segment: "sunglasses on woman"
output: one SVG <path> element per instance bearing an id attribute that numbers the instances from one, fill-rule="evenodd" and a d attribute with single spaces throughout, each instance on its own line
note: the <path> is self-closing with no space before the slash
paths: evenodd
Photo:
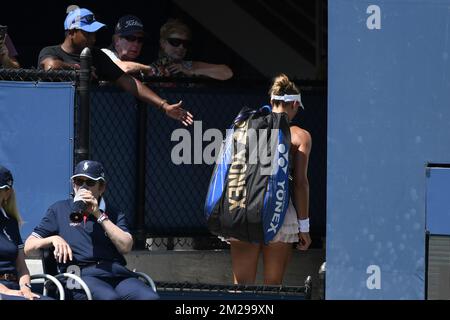
<path id="1" fill-rule="evenodd" d="M 131 35 L 129 36 L 123 36 L 122 38 L 126 39 L 129 42 L 133 42 L 137 41 L 139 43 L 143 43 L 144 41 L 144 37 L 139 37 Z"/>
<path id="2" fill-rule="evenodd" d="M 90 179 L 86 179 L 86 180 L 79 178 L 74 178 L 73 181 L 75 185 L 80 186 L 84 185 L 85 183 L 88 187 L 92 187 L 96 185 L 97 181 Z"/>
<path id="3" fill-rule="evenodd" d="M 183 45 L 184 48 L 188 48 L 189 47 L 191 42 L 190 40 L 186 40 L 177 38 L 167 38 L 167 41 L 171 46 L 176 47 L 180 47 L 178 46 Z"/>

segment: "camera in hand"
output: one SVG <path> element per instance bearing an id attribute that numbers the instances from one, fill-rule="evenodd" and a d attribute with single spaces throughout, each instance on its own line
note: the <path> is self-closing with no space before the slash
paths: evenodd
<path id="1" fill-rule="evenodd" d="M 81 200 L 79 200 L 72 203 L 72 211 L 70 215 L 70 218 L 71 222 L 76 223 L 81 223 L 83 220 L 83 218 L 87 208 L 87 203 Z"/>
<path id="2" fill-rule="evenodd" d="M 87 204 L 83 201 L 80 200 L 73 203 L 72 209 L 72 213 L 70 214 L 70 218 L 71 222 L 78 223 L 82 222 L 83 220 L 84 212 L 85 212 L 87 208 Z"/>

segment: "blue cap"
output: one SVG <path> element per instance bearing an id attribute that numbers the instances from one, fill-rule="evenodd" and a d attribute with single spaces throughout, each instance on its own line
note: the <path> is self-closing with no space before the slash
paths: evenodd
<path id="1" fill-rule="evenodd" d="M 12 188 L 13 184 L 13 178 L 11 172 L 6 168 L 0 165 L 0 189 L 9 188 L 7 189 Z"/>
<path id="2" fill-rule="evenodd" d="M 65 20 L 64 25 L 65 30 L 79 29 L 88 32 L 95 32 L 106 25 L 95 20 L 95 16 L 90 10 L 83 8 L 79 8 L 69 12 Z"/>
<path id="3" fill-rule="evenodd" d="M 70 178 L 72 179 L 76 177 L 86 177 L 93 180 L 97 181 L 100 180 L 104 180 L 105 182 L 105 175 L 104 171 L 103 166 L 100 162 L 96 161 L 89 160 L 85 160 L 80 162 L 76 165 L 74 172 L 74 175 Z"/>

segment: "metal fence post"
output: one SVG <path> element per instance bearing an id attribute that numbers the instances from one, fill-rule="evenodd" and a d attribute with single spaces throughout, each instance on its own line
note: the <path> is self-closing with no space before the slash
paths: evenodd
<path id="1" fill-rule="evenodd" d="M 319 269 L 318 275 L 319 279 L 318 291 L 319 299 L 321 300 L 325 300 L 326 284 L 326 262 L 323 262 Z"/>
<path id="2" fill-rule="evenodd" d="M 146 181 L 145 177 L 146 171 L 146 150 L 147 118 L 147 113 L 148 113 L 146 104 L 139 100 L 137 100 L 138 110 L 139 110 L 138 115 L 139 118 L 138 125 L 137 170 L 136 201 L 136 212 L 135 223 L 136 231 L 135 235 L 136 239 L 135 244 L 135 249 L 145 249 L 146 238 L 145 225 L 145 185 Z"/>
<path id="3" fill-rule="evenodd" d="M 77 163 L 80 161 L 88 159 L 90 155 L 89 150 L 90 128 L 90 87 L 91 73 L 92 55 L 89 48 L 85 48 L 82 52 L 80 56 L 81 61 L 79 75 L 80 73 L 78 91 L 80 104 L 79 108 L 76 141 L 74 153 L 75 162 Z"/>

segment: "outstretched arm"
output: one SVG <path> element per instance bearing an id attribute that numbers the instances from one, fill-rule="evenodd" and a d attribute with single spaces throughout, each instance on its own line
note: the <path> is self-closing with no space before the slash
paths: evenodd
<path id="1" fill-rule="evenodd" d="M 122 61 L 118 59 L 113 61 L 125 72 L 129 74 L 139 74 L 141 71 L 144 75 L 148 76 L 152 76 L 154 72 L 152 68 L 148 65 L 146 65 L 139 63 L 131 61 Z"/>
<path id="2" fill-rule="evenodd" d="M 182 101 L 175 104 L 170 104 L 165 100 L 161 98 L 152 90 L 143 84 L 137 79 L 127 74 L 123 74 L 117 81 L 117 84 L 125 90 L 129 92 L 141 100 L 145 102 L 153 105 L 160 109 L 164 110 L 167 116 L 168 116 L 183 123 L 186 126 L 193 124 L 193 116 L 187 111 L 181 108 Z"/>
<path id="3" fill-rule="evenodd" d="M 172 73 L 177 73 L 181 72 L 189 76 L 204 76 L 212 78 L 218 80 L 226 80 L 230 79 L 233 75 L 232 71 L 227 65 L 221 64 L 213 64 L 197 61 L 192 62 L 192 68 L 189 69 L 184 67 L 182 64 L 173 64 L 168 67 L 168 70 Z"/>

